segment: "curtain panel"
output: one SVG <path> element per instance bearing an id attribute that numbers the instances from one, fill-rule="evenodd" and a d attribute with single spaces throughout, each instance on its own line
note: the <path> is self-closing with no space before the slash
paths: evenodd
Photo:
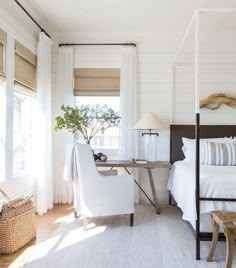
<path id="1" fill-rule="evenodd" d="M 33 124 L 33 169 L 35 181 L 36 191 L 35 190 L 36 211 L 40 216 L 53 207 L 53 195 L 52 172 L 52 120 L 51 105 L 52 101 L 51 94 L 51 48 L 52 42 L 42 31 L 39 36 L 39 41 L 37 49 L 38 62 L 37 63 L 37 92 L 35 109 L 35 116 Z"/>
<path id="2" fill-rule="evenodd" d="M 73 47 L 60 47 L 58 51 L 57 65 L 56 76 L 56 85 L 53 94 L 53 119 L 54 121 L 56 116 L 63 115 L 61 108 L 63 104 L 65 105 L 74 106 L 74 98 L 73 94 L 74 84 L 74 78 L 73 55 Z M 53 171 L 54 199 L 54 203 L 60 203 L 64 204 L 67 203 L 71 204 L 73 201 L 73 196 L 72 185 L 65 181 L 63 178 L 64 165 L 66 157 L 67 149 L 68 145 L 74 143 L 74 136 L 67 130 L 60 130 L 53 133 Z"/>
<path id="3" fill-rule="evenodd" d="M 132 46 L 122 46 L 121 51 L 121 65 L 120 88 L 120 102 L 121 124 L 121 150 L 120 154 L 122 159 L 130 160 L 132 158 L 137 158 L 138 154 L 138 148 L 137 131 L 133 130 L 134 127 L 137 121 L 137 67 L 136 48 Z"/>

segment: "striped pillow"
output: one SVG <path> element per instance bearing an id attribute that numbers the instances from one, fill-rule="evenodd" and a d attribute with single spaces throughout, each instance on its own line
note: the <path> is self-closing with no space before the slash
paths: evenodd
<path id="1" fill-rule="evenodd" d="M 235 166 L 236 164 L 236 143 L 220 143 L 205 141 L 203 141 L 204 151 L 204 160 L 203 164 L 210 165 L 230 166 Z"/>

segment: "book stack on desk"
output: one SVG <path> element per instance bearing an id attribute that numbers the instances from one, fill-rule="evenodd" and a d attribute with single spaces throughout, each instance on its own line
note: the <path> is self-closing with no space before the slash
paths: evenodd
<path id="1" fill-rule="evenodd" d="M 132 159 L 132 160 L 134 163 L 145 164 L 147 163 L 147 160 L 143 159 Z"/>

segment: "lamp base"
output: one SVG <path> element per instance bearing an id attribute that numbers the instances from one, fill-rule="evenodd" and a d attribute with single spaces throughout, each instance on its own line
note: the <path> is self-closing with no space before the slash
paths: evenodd
<path id="1" fill-rule="evenodd" d="M 157 161 L 157 137 L 156 139 L 155 135 L 145 135 L 145 159 L 148 161 L 155 161 L 153 162 Z"/>
<path id="2" fill-rule="evenodd" d="M 143 131 L 142 136 L 148 135 L 149 136 L 153 136 L 151 135 L 155 136 L 159 136 L 159 134 L 157 133 L 151 132 L 151 129 L 149 129 L 149 132 L 144 132 Z"/>
<path id="3" fill-rule="evenodd" d="M 142 136 L 148 135 L 149 136 L 153 136 L 151 135 L 158 136 L 160 135 L 157 133 L 142 133 Z"/>

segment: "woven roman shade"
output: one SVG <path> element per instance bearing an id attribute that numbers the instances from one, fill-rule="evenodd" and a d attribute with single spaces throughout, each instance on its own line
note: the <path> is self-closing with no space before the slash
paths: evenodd
<path id="1" fill-rule="evenodd" d="M 77 96 L 118 96 L 120 93 L 120 68 L 75 68 L 74 71 L 75 80 L 74 85 L 74 95 Z"/>
<path id="2" fill-rule="evenodd" d="M 4 54 L 7 40 L 7 36 L 6 32 L 1 29 L 0 30 L 0 80 L 1 78 L 1 77 L 5 77 L 5 58 Z"/>
<path id="3" fill-rule="evenodd" d="M 37 62 L 37 58 L 35 54 L 34 54 L 20 43 L 16 41 L 15 44 L 15 83 L 27 88 L 31 90 L 36 92 L 36 78 Z"/>

